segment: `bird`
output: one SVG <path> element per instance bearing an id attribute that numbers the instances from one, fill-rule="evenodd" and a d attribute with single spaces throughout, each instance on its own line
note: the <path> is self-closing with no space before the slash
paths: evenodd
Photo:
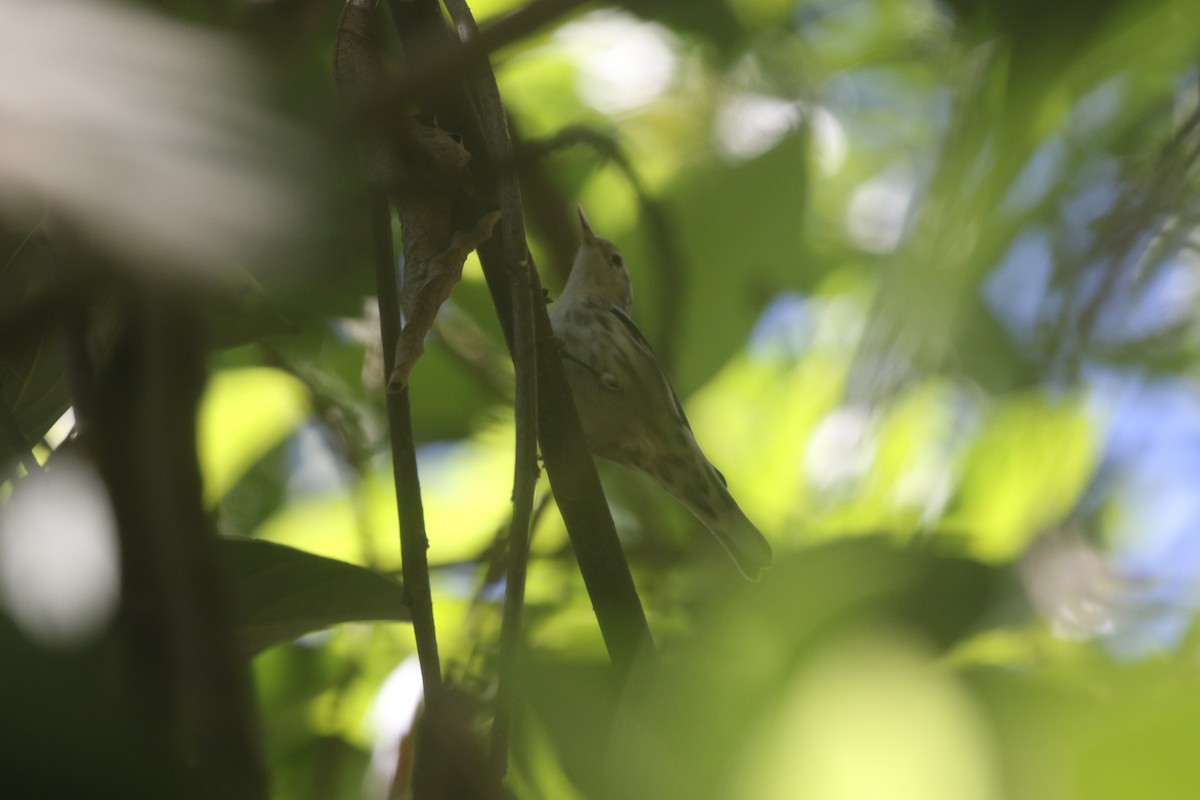
<path id="1" fill-rule="evenodd" d="M 581 206 L 577 209 L 583 236 L 565 286 L 549 311 L 551 326 L 561 344 L 564 366 L 588 446 L 594 454 L 646 475 L 683 504 L 715 535 L 744 576 L 754 581 L 773 560 L 772 546 L 742 511 L 728 489 L 724 476 L 711 464 L 698 443 L 666 371 L 632 318 L 633 297 L 628 267 L 619 247 L 594 233 Z"/>

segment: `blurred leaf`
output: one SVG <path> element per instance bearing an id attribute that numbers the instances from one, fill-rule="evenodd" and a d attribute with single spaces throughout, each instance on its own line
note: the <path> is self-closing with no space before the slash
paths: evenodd
<path id="1" fill-rule="evenodd" d="M 276 544 L 252 539 L 224 537 L 217 542 L 223 568 L 230 587 L 233 623 L 240 650 L 247 655 L 253 655 L 269 647 L 336 624 L 357 621 L 409 621 L 409 612 L 404 603 L 403 590 L 397 581 L 361 567 Z"/>
<path id="2" fill-rule="evenodd" d="M 290 449 L 286 441 L 267 454 L 244 473 L 230 488 L 221 499 L 217 508 L 219 532 L 234 535 L 249 535 L 285 503 L 288 495 L 288 479 L 291 473 L 288 465 Z"/>
<path id="3" fill-rule="evenodd" d="M 301 382 L 283 371 L 267 368 L 248 368 L 217 372 L 210 381 L 199 412 L 198 431 L 198 450 L 205 487 L 205 499 L 210 504 L 219 500 L 250 466 L 268 453 L 301 424 L 309 412 L 307 394 Z"/>
<path id="4" fill-rule="evenodd" d="M 209 346 L 216 349 L 228 348 L 278 335 L 295 333 L 299 328 L 279 311 L 263 289 L 248 272 L 237 270 L 231 272 L 226 282 L 205 293 L 201 300 L 201 312 Z"/>
<path id="5" fill-rule="evenodd" d="M 537 727 L 534 732 L 541 735 L 525 746 L 535 746 L 535 752 L 549 743 L 557 754 L 560 767 L 574 785 L 586 790 L 581 794 L 586 797 L 603 796 L 606 764 L 600 755 L 605 750 L 607 737 L 619 708 L 620 692 L 612 671 L 600 658 L 594 661 L 541 658 L 533 657 L 526 662 L 520 690 L 536 710 Z"/>
<path id="6" fill-rule="evenodd" d="M 324 800 L 363 800 L 363 778 L 370 766 L 370 758 L 368 753 L 337 736 L 317 735 L 295 745 L 285 751 L 276 754 L 271 763 L 272 787 L 272 798 L 287 800 L 293 798 L 312 797 Z"/>
<path id="7" fill-rule="evenodd" d="M 694 34 L 709 40 L 722 52 L 728 55 L 734 52 L 736 44 L 745 36 L 745 32 L 732 12 L 728 0 L 694 0 L 686 5 L 663 0 L 643 0 L 631 2 L 624 3 L 633 12 L 664 25 L 675 31 Z"/>
<path id="8" fill-rule="evenodd" d="M 956 367 L 992 395 L 1022 390 L 1036 383 L 1037 371 L 1028 357 L 1020 352 L 1013 341 L 979 297 L 968 297 L 956 330 L 955 343 Z"/>
<path id="9" fill-rule="evenodd" d="M 795 14 L 798 3 L 794 0 L 726 0 L 726 4 L 740 20 L 751 26 L 766 26 L 784 24 Z"/>
<path id="10" fill-rule="evenodd" d="M 937 669 L 929 659 L 979 625 L 985 613 L 1007 591 L 1005 574 L 970 560 L 897 550 L 876 539 L 856 539 L 781 558 L 758 584 L 739 583 L 711 587 L 691 635 L 664 645 L 664 651 L 616 701 L 603 676 L 559 663 L 559 677 L 533 673 L 532 701 L 550 731 L 571 776 L 580 781 L 602 780 L 609 797 L 737 797 L 729 782 L 756 748 L 753 733 L 772 723 L 782 694 L 836 643 L 880 635 L 883 642 L 905 640 L 896 657 L 898 680 L 920 693 L 946 700 L 945 733 L 951 737 L 967 701 L 953 679 L 922 671 Z M 876 748 L 854 750 L 854 742 L 867 735 L 871 722 L 861 718 L 840 742 L 876 769 L 889 754 Z M 606 743 L 600 742 L 595 727 L 611 717 L 616 722 Z M 570 708 L 579 708 L 585 724 L 560 709 L 564 696 L 576 696 Z M 921 750 L 925 769 L 939 762 L 939 754 Z M 914 667 L 911 648 L 923 653 Z M 584 785 L 589 796 L 603 793 Z M 870 657 L 860 668 L 870 670 Z M 909 718 L 911 709 L 896 717 Z"/>
<path id="11" fill-rule="evenodd" d="M 512 433 L 511 420 L 481 430 L 471 439 L 422 447 L 417 456 L 422 479 L 424 509 L 430 545 L 429 558 L 431 564 L 445 564 L 473 559 L 486 547 L 511 510 Z M 366 564 L 373 557 L 381 565 L 389 567 L 398 564 L 397 512 L 394 485 L 390 464 L 368 473 L 362 482 L 350 490 L 323 496 L 299 499 L 282 508 L 258 529 L 254 535 L 332 557 Z"/>
<path id="12" fill-rule="evenodd" d="M 35 445 L 69 406 L 69 397 L 58 321 L 47 306 L 37 315 L 29 313 L 33 303 L 46 303 L 53 288 L 56 268 L 50 248 L 40 233 L 36 229 L 26 235 L 0 234 L 0 321 L 4 326 L 0 342 L 0 400 L 15 419 L 27 446 Z M 17 458 L 19 447 L 0 426 L 0 466 Z"/>
<path id="13" fill-rule="evenodd" d="M 1066 796 L 1085 800 L 1112 800 L 1147 797 L 1177 800 L 1196 797 L 1200 784 L 1189 745 L 1200 718 L 1200 695 L 1196 691 L 1191 667 L 1175 659 L 1163 659 L 1141 665 L 1115 665 L 1101 652 L 1067 643 L 1047 641 L 1059 657 L 1048 660 L 1042 647 L 1039 660 L 1020 670 L 1008 668 L 975 671 L 966 676 L 974 695 L 987 706 L 993 723 L 996 746 L 1009 796 L 1026 800 L 1058 800 Z"/>
<path id="14" fill-rule="evenodd" d="M 683 244 L 690 269 L 679 292 L 685 303 L 682 332 L 687 343 L 676 368 L 676 386 L 684 396 L 718 369 L 742 346 L 766 302 L 785 288 L 802 288 L 812 281 L 815 270 L 801 259 L 801 235 L 806 204 L 807 154 L 804 137 L 792 135 L 755 160 L 732 165 L 715 161 L 687 170 L 679 182 L 668 189 L 671 207 L 678 211 L 679 241 Z M 629 257 L 634 278 L 639 285 L 657 285 L 652 277 L 653 263 Z M 679 302 L 679 297 L 660 297 L 651 295 L 638 306 L 653 308 L 655 303 Z"/>
<path id="15" fill-rule="evenodd" d="M 745 355 L 731 359 L 717 375 L 690 398 L 686 406 L 694 429 L 710 458 L 726 476 L 732 491 L 757 525 L 771 533 L 770 529 L 782 530 L 797 511 L 808 511 L 808 500 L 796 488 L 803 485 L 805 464 L 802 456 L 816 426 L 838 403 L 844 390 L 847 362 L 827 352 L 816 352 L 793 363 Z"/>
<path id="16" fill-rule="evenodd" d="M 952 671 L 937 668 L 923 643 L 889 630 L 863 632 L 833 641 L 797 670 L 756 732 L 744 762 L 722 796 L 731 798 L 843 800 L 877 797 L 893 800 L 1000 800 L 1000 782 L 985 711 Z"/>
<path id="17" fill-rule="evenodd" d="M 1081 397 L 1050 398 L 1037 390 L 1006 400 L 986 419 L 965 459 L 957 511 L 946 521 L 948 525 L 969 531 L 971 552 L 988 561 L 1005 561 L 1019 554 L 1033 537 L 1060 520 L 1074 507 L 1092 475 L 1099 455 L 1096 437 Z"/>
<path id="18" fill-rule="evenodd" d="M 1194 766 L 1194 734 L 1200 724 L 1200 696 L 1193 690 L 1161 692 L 1145 691 L 1161 681 L 1148 681 L 1133 696 L 1143 702 L 1131 702 L 1128 697 L 1091 746 L 1084 751 L 1080 764 L 1082 776 L 1080 797 L 1090 800 L 1120 800 L 1137 797 L 1153 797 L 1157 800 L 1188 800 L 1200 796 L 1200 772 Z"/>
<path id="19" fill-rule="evenodd" d="M 578 76 L 575 66 L 566 53 L 543 48 L 506 60 L 498 66 L 498 76 L 504 96 L 505 104 L 514 120 L 518 121 L 523 134 L 528 137 L 551 136 L 561 128 L 588 116 L 588 111 L 578 98 L 575 87 Z"/>

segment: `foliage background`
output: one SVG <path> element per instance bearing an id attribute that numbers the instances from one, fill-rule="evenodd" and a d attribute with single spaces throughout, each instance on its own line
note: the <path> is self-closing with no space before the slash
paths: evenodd
<path id="1" fill-rule="evenodd" d="M 597 230 L 621 245 L 633 272 L 636 317 L 670 368 L 697 435 L 746 511 L 776 546 L 779 564 L 758 584 L 744 585 L 702 527 L 645 479 L 602 464 L 602 476 L 663 661 L 629 686 L 613 687 L 589 601 L 544 481 L 530 567 L 521 715 L 507 784 L 517 797 L 1109 798 L 1197 796 L 1188 744 L 1199 720 L 1193 623 L 1200 556 L 1200 396 L 1196 384 L 1196 158 L 1200 140 L 1199 8 L 1189 0 L 1032 3 L 913 0 L 698 0 L 588 6 L 492 54 L 515 134 L 535 260 L 552 293 L 561 287 L 577 239 L 571 204 L 582 203 Z M 400 567 L 395 505 L 381 402 L 381 366 L 353 140 L 336 120 L 329 66 L 339 9 L 334 3 L 144 3 L 169 24 L 222 30 L 255 55 L 273 107 L 320 146 L 323 188 L 338 200 L 322 218 L 322 247 L 268 272 L 242 254 L 255 288 L 207 301 L 232 346 L 214 349 L 197 431 L 206 502 L 222 535 L 266 540 L 393 575 Z M 511 371 L 478 264 L 471 259 L 411 378 L 438 633 L 447 674 L 482 704 L 466 714 L 483 731 L 493 684 L 501 587 L 489 570 L 510 509 L 512 448 Z M 382 797 L 420 690 L 411 632 L 403 623 L 351 622 L 264 649 L 251 661 L 273 797 Z M 39 347 L 6 349 L 0 391 L 33 442 L 68 404 L 62 360 L 43 356 Z M 73 657 L 27 621 L 24 584 L 5 576 L 6 649 L 30 659 L 4 679 L 14 698 L 44 665 Z M 35 272 L 19 213 L 6 216 L 8 296 L 23 298 Z M 22 481 L 15 467 L 6 486 L 5 557 L 13 564 Z M 335 582 L 284 612 L 312 624 L 345 589 Z M 20 725 L 46 731 L 79 713 L 58 702 L 33 708 Z M 522 4 L 480 0 L 471 7 L 484 24 Z M 354 609 L 324 621 L 391 616 Z M 57 745 L 68 762 L 85 748 Z M 86 561 L 60 548 L 50 559 Z"/>

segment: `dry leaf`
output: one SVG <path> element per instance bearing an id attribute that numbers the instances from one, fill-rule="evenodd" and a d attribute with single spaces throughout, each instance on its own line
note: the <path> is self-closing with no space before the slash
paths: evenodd
<path id="1" fill-rule="evenodd" d="M 403 232 L 404 278 L 399 300 L 404 321 L 397 343 L 395 360 L 388 381 L 388 391 L 401 391 L 407 384 L 409 374 L 424 350 L 423 342 L 454 285 L 460 280 L 467 255 L 489 237 L 500 213 L 496 210 L 464 223 L 464 209 L 479 207 L 470 196 L 469 154 L 456 137 L 437 127 L 408 118 L 398 123 L 368 124 L 361 133 L 368 180 L 386 188 L 397 210 Z M 384 70 L 378 51 L 373 18 L 366 0 L 349 0 L 339 27 L 335 58 L 338 81 L 343 97 L 353 104 L 367 98 L 383 82 Z"/>
<path id="2" fill-rule="evenodd" d="M 401 305 L 405 320 L 398 342 L 395 367 L 389 380 L 388 389 L 393 392 L 402 390 L 407 384 L 409 374 L 424 350 L 424 338 L 433 324 L 439 309 L 448 297 L 452 288 L 461 278 L 463 266 L 469 253 L 490 237 L 494 226 L 501 216 L 498 210 L 485 215 L 469 230 L 451 232 L 446 247 L 431 258 L 408 259 L 408 241 L 415 235 L 428 234 L 426 229 L 415 229 L 411 222 L 403 224 L 406 235 L 406 257 L 404 286 L 401 293 Z"/>

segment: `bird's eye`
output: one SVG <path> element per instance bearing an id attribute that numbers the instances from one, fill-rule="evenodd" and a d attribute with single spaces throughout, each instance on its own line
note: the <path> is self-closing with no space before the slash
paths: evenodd
<path id="1" fill-rule="evenodd" d="M 614 267 L 620 268 L 624 267 L 624 261 L 623 257 L 619 254 L 613 254 L 611 262 Z"/>

